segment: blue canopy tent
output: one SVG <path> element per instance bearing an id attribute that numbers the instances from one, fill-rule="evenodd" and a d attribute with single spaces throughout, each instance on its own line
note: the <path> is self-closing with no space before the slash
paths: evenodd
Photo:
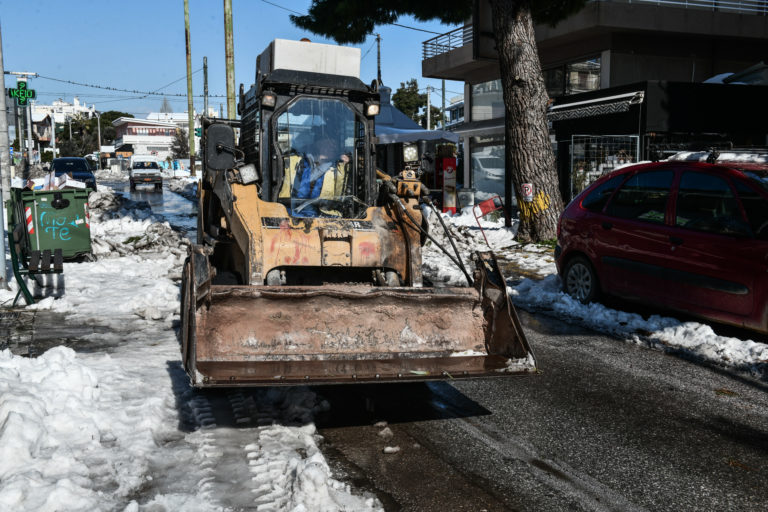
<path id="1" fill-rule="evenodd" d="M 457 144 L 459 139 L 458 135 L 452 132 L 440 130 L 427 130 L 422 128 L 406 115 L 391 104 L 391 88 L 384 86 L 379 89 L 380 97 L 380 112 L 375 119 L 375 131 L 379 144 L 407 143 L 421 141 L 434 141 L 449 142 Z"/>

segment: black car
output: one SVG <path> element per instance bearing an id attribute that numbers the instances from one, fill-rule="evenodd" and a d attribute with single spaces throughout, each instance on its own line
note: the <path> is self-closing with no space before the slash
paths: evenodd
<path id="1" fill-rule="evenodd" d="M 55 172 L 55 176 L 59 177 L 65 174 L 75 180 L 84 182 L 89 189 L 96 190 L 96 180 L 88 162 L 85 158 L 77 157 L 64 157 L 53 159 L 51 169 Z"/>

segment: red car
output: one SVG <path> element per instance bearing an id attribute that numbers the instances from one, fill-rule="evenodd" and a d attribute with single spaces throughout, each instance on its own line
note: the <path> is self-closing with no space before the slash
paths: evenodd
<path id="1" fill-rule="evenodd" d="M 595 181 L 567 206 L 559 221 L 556 261 L 565 292 L 585 303 L 595 300 L 602 293 L 677 310 L 721 322 L 768 332 L 768 165 L 712 164 L 681 161 L 666 161 L 622 168 Z"/>

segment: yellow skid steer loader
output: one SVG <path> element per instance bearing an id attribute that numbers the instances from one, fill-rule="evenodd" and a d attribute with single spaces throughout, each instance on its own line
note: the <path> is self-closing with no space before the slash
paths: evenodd
<path id="1" fill-rule="evenodd" d="M 416 171 L 406 169 L 394 178 L 376 172 L 374 121 L 379 109 L 379 93 L 359 80 L 359 49 L 276 39 L 257 60 L 255 84 L 245 93 L 241 85 L 238 121 L 203 118 L 203 174 L 199 184 L 198 240 L 184 266 L 181 299 L 181 347 L 183 364 L 195 387 L 338 383 L 443 379 L 516 374 L 535 370 L 535 360 L 506 291 L 506 284 L 492 253 L 474 253 L 472 272 L 466 270 L 457 253 L 446 252 L 466 274 L 468 287 L 437 287 L 424 285 L 420 247 L 431 236 L 422 217 L 422 206 L 430 201 Z"/>

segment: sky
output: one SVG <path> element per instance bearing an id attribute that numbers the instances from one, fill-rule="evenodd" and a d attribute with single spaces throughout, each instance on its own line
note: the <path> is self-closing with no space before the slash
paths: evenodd
<path id="1" fill-rule="evenodd" d="M 30 88 L 36 89 L 39 103 L 48 104 L 60 97 L 70 103 L 75 95 L 88 105 L 95 104 L 98 111 L 119 110 L 140 117 L 160 110 L 163 97 L 91 88 L 55 81 L 49 78 L 129 90 L 166 92 L 174 112 L 186 112 L 186 59 L 184 35 L 184 0 L 136 0 L 128 2 L 109 0 L 32 0 L 26 2 L 0 0 L 4 71 L 31 71 L 42 76 L 30 81 Z M 305 13 L 311 4 L 311 0 L 232 0 L 236 91 L 242 82 L 248 90 L 254 79 L 256 58 L 274 38 L 299 39 L 306 36 L 314 42 L 336 44 L 294 26 L 289 19 L 290 11 Z M 223 2 L 219 0 L 189 0 L 193 80 L 193 94 L 203 94 L 203 56 L 208 58 L 209 104 L 216 108 L 225 103 L 226 84 L 225 80 Z M 415 30 L 394 26 L 376 27 L 382 38 L 382 77 L 384 84 L 396 89 L 403 82 L 416 77 L 421 88 L 431 85 L 440 89 L 441 80 L 421 78 L 422 42 L 454 28 L 436 22 L 424 23 L 402 16 L 397 23 L 420 29 Z M 361 79 L 368 84 L 376 77 L 376 38 L 372 35 L 361 45 L 352 45 L 362 49 Z M 464 91 L 462 82 L 446 81 L 446 103 Z M 5 87 L 15 87 L 15 78 L 5 75 Z M 203 100 L 195 98 L 195 110 L 203 111 Z M 441 101 L 439 92 L 432 96 L 432 103 L 438 107 Z"/>

